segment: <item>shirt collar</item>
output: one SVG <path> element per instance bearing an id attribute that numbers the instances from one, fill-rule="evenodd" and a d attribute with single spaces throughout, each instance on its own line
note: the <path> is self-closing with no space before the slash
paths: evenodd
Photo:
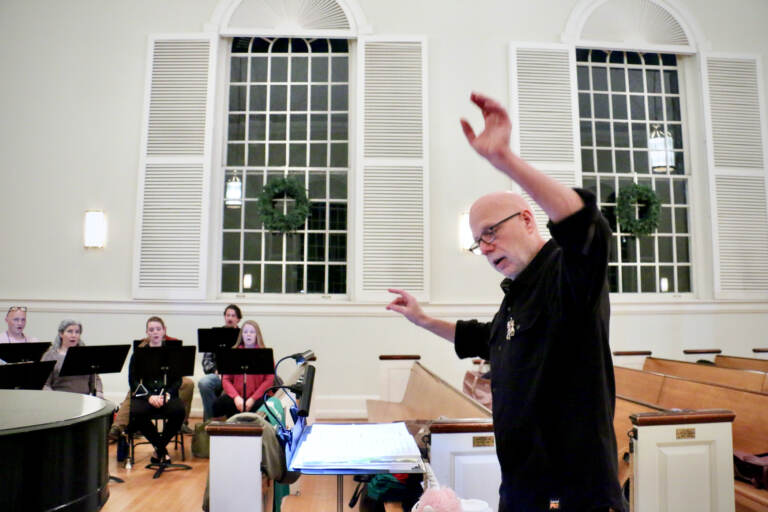
<path id="1" fill-rule="evenodd" d="M 499 285 L 506 295 L 516 288 L 525 287 L 533 281 L 539 270 L 556 250 L 557 246 L 554 240 L 550 238 L 531 261 L 515 279 L 505 278 Z"/>

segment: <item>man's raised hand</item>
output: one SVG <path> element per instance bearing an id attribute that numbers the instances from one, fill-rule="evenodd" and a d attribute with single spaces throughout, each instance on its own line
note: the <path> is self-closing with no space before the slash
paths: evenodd
<path id="1" fill-rule="evenodd" d="M 482 132 L 476 135 L 473 129 L 467 120 L 462 118 L 460 122 L 464 133 L 470 145 L 482 156 L 489 160 L 491 164 L 503 170 L 504 162 L 510 152 L 511 123 L 506 109 L 498 102 L 488 97 L 478 93 L 472 93 L 470 98 L 482 111 L 485 126 Z"/>

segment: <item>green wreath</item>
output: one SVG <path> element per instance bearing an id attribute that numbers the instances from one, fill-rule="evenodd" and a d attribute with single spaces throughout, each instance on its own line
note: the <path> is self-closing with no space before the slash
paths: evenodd
<path id="1" fill-rule="evenodd" d="M 304 187 L 294 178 L 280 178 L 267 183 L 258 197 L 256 205 L 258 214 L 267 230 L 285 233 L 297 229 L 303 225 L 309 215 L 310 203 L 306 195 Z M 285 215 L 275 207 L 274 200 L 278 197 L 291 197 L 295 202 L 294 208 Z"/>
<path id="2" fill-rule="evenodd" d="M 654 191 L 650 187 L 634 184 L 626 187 L 622 187 L 618 195 L 617 208 L 618 220 L 622 231 L 637 236 L 647 235 L 658 229 L 660 213 L 660 202 Z M 640 216 L 636 216 L 635 204 L 640 207 Z"/>

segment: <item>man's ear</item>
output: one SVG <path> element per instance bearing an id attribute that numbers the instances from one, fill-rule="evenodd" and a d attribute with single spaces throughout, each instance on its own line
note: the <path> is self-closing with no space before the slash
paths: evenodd
<path id="1" fill-rule="evenodd" d="M 532 212 L 527 209 L 522 210 L 520 215 L 525 225 L 525 228 L 528 233 L 531 233 L 538 230 L 537 229 L 535 218 Z"/>

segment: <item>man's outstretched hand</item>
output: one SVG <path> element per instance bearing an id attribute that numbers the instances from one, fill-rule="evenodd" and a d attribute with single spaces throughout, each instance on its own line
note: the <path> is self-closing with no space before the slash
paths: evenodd
<path id="1" fill-rule="evenodd" d="M 395 299 L 386 306 L 386 310 L 391 310 L 401 314 L 414 324 L 420 325 L 424 317 L 424 313 L 416 299 L 406 291 L 398 289 L 391 288 L 387 291 L 399 295 Z"/>
<path id="2" fill-rule="evenodd" d="M 489 160 L 491 164 L 503 170 L 505 161 L 511 151 L 510 146 L 511 124 L 507 111 L 500 103 L 488 97 L 478 93 L 472 93 L 470 98 L 482 111 L 485 126 L 482 132 L 476 135 L 472 127 L 467 120 L 462 118 L 460 122 L 464 133 L 470 145 L 482 156 Z"/>

